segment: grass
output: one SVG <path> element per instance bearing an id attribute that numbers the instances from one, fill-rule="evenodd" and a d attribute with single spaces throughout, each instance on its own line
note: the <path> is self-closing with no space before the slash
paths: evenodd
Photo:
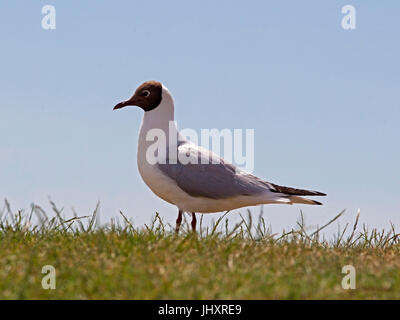
<path id="1" fill-rule="evenodd" d="M 64 218 L 61 211 L 52 203 L 55 216 L 51 218 L 39 207 L 33 205 L 30 214 L 21 212 L 12 213 L 7 201 L 0 215 L 0 299 L 368 299 L 400 299 L 400 273 L 399 236 L 393 227 L 388 231 L 369 230 L 366 226 L 359 226 L 359 214 L 352 228 L 347 226 L 331 240 L 323 239 L 322 234 L 323 227 L 308 233 L 301 214 L 297 227 L 281 234 L 272 234 L 261 217 L 254 224 L 250 214 L 237 225 L 231 226 L 226 216 L 222 216 L 210 227 L 201 226 L 201 232 L 196 236 L 191 234 L 188 222 L 179 236 L 175 235 L 172 226 L 164 223 L 157 213 L 151 224 L 136 228 L 122 212 L 121 223 L 114 220 L 103 226 L 96 225 L 97 208 L 89 217 Z M 44 276 L 41 272 L 44 265 L 53 265 L 56 270 L 56 290 L 44 290 L 40 284 Z M 356 290 L 344 290 L 341 285 L 342 279 L 345 275 L 341 273 L 343 265 L 353 265 L 356 269 Z M 342 213 L 330 221 L 327 225 L 340 218 Z"/>

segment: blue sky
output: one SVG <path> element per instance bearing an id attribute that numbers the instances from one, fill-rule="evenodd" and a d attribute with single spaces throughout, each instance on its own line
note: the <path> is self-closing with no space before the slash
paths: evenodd
<path id="1" fill-rule="evenodd" d="M 289 206 L 265 206 L 264 216 L 274 230 L 294 225 L 301 208 L 310 225 L 322 224 L 346 207 L 347 213 L 341 224 L 354 219 L 357 208 L 361 208 L 361 220 L 371 226 L 387 227 L 390 221 L 400 225 L 400 150 L 399 146 L 400 90 L 400 21 L 400 3 L 392 1 L 154 1 L 15 1 L 7 0 L 0 3 L 0 198 L 8 198 L 14 209 L 28 208 L 31 201 L 45 206 L 48 195 L 70 215 L 72 206 L 81 214 L 88 214 L 100 199 L 102 220 L 108 220 L 122 210 L 139 225 L 148 222 L 156 210 L 171 224 L 176 218 L 176 209 L 153 195 L 140 178 L 136 163 L 137 135 L 143 111 L 133 109 L 112 113 L 112 107 L 118 102 L 129 97 L 141 82 L 151 79 L 162 81 L 175 97 L 177 122 L 180 128 L 248 128 L 255 129 L 255 174 L 277 184 L 321 190 L 328 193 L 324 207 Z M 56 7 L 57 30 L 41 29 L 41 9 L 46 3 Z M 341 29 L 342 5 L 351 4 L 356 8 L 357 30 Z"/>

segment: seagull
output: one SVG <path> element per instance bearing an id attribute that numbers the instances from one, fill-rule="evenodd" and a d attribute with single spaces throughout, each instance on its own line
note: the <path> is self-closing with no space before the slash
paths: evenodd
<path id="1" fill-rule="evenodd" d="M 236 167 L 214 153 L 187 140 L 179 133 L 174 120 L 174 101 L 170 91 L 159 81 L 146 81 L 138 87 L 131 98 L 116 105 L 113 110 L 121 109 L 127 106 L 137 106 L 144 110 L 144 114 L 140 128 L 137 157 L 138 169 L 143 180 L 152 191 L 160 198 L 178 207 L 178 217 L 176 221 L 176 233 L 179 232 L 183 213 L 186 212 L 192 215 L 191 227 L 193 232 L 196 233 L 196 213 L 210 213 L 227 211 L 243 207 L 265 204 L 298 204 L 321 205 L 321 203 L 302 196 L 325 196 L 325 193 L 282 186 L 264 180 Z M 166 139 L 164 152 L 159 152 L 158 162 L 150 161 L 146 155 L 148 149 L 154 142 L 146 136 L 153 129 L 160 130 L 168 137 L 172 137 L 176 139 Z M 190 161 L 180 161 L 187 156 Z"/>

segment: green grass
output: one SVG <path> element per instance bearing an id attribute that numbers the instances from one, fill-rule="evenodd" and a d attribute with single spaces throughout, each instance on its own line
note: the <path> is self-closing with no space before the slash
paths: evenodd
<path id="1" fill-rule="evenodd" d="M 262 217 L 254 224 L 248 216 L 240 224 L 230 227 L 226 217 L 222 217 L 210 228 L 203 227 L 197 236 L 190 233 L 188 223 L 180 236 L 174 235 L 172 227 L 163 223 L 158 214 L 149 226 L 137 228 L 121 213 L 122 223 L 113 222 L 100 227 L 96 225 L 96 212 L 89 217 L 65 219 L 53 203 L 55 218 L 49 218 L 38 206 L 33 206 L 30 214 L 18 213 L 12 214 L 7 202 L 0 218 L 0 299 L 366 299 L 400 299 L 400 270 L 399 239 L 395 229 L 379 232 L 358 226 L 358 219 L 351 228 L 346 228 L 330 241 L 321 239 L 321 229 L 308 233 L 301 216 L 296 228 L 282 234 L 273 234 L 266 228 Z M 344 290 L 341 286 L 343 266 L 351 264 L 356 268 L 356 290 Z M 41 285 L 43 275 L 41 271 L 44 265 L 53 265 L 56 270 L 56 290 L 44 290 Z"/>

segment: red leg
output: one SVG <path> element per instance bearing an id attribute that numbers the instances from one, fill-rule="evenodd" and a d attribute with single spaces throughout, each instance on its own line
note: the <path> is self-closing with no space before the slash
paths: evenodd
<path id="1" fill-rule="evenodd" d="M 181 226 L 183 211 L 179 210 L 178 217 L 176 221 L 176 227 L 175 232 L 178 233 L 179 233 L 180 226 Z"/>
<path id="2" fill-rule="evenodd" d="M 195 234 L 196 231 L 196 227 L 197 221 L 194 211 L 192 214 L 192 223 L 191 221 L 192 230 Z"/>

